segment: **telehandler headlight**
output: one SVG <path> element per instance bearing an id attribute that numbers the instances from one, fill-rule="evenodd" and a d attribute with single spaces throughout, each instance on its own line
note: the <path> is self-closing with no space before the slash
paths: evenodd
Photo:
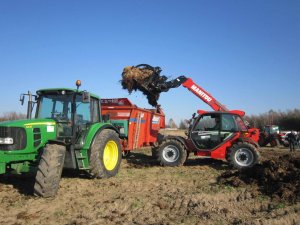
<path id="1" fill-rule="evenodd" d="M 7 138 L 0 138 L 0 144 L 12 145 L 14 143 L 13 138 L 9 137 L 5 137 Z"/>

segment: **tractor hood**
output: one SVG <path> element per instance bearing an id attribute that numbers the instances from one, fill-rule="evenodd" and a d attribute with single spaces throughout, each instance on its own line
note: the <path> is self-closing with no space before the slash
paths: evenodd
<path id="1" fill-rule="evenodd" d="M 28 153 L 35 152 L 41 147 L 45 145 L 49 140 L 56 140 L 57 134 L 57 126 L 55 121 L 51 119 L 32 119 L 28 120 L 24 120 L 6 121 L 0 123 L 0 151 L 13 151 L 18 150 L 24 153 Z"/>
<path id="2" fill-rule="evenodd" d="M 21 127 L 28 128 L 38 126 L 55 126 L 56 123 L 55 120 L 51 119 L 28 119 L 26 120 L 20 120 L 8 121 L 0 122 L 0 126 L 13 127 Z"/>

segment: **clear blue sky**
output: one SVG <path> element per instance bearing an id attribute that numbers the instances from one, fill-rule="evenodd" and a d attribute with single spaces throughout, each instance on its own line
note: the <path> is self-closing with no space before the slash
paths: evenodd
<path id="1" fill-rule="evenodd" d="M 264 113 L 271 109 L 283 111 L 300 107 L 300 0 L 294 0 L 226 0 L 125 0 L 95 1 L 83 0 L 34 0 L 0 0 L 0 63 L 1 91 L 0 100 L 1 104 L 0 113 L 15 111 L 25 113 L 25 106 L 21 107 L 18 100 L 20 93 L 48 87 L 73 87 L 76 79 L 82 79 L 82 88 L 104 97 L 127 97 L 133 102 L 142 107 L 149 107 L 146 98 L 139 93 L 128 94 L 119 83 L 123 67 L 143 63 L 161 67 L 164 74 L 173 78 L 183 74 L 191 78 L 229 108 L 245 110 L 248 115 Z M 184 88 L 181 87 L 162 94 L 159 102 L 164 108 L 168 118 L 173 118 L 177 121 L 183 118 L 188 118 L 198 109 L 211 109 Z"/>

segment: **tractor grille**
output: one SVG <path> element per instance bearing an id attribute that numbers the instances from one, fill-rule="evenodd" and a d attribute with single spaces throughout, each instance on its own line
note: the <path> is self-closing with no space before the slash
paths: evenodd
<path id="1" fill-rule="evenodd" d="M 35 128 L 33 129 L 34 143 L 34 147 L 36 147 L 40 145 L 41 143 L 41 133 L 40 128 Z"/>
<path id="2" fill-rule="evenodd" d="M 27 143 L 26 132 L 24 128 L 12 127 L 0 127 L 0 137 L 2 138 L 9 137 L 13 138 L 14 144 L 10 145 L 2 144 L 0 144 L 0 150 L 8 151 L 15 150 L 21 150 L 25 149 Z"/>

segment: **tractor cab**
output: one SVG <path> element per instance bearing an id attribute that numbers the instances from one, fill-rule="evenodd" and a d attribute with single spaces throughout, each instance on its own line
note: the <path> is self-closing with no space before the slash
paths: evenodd
<path id="1" fill-rule="evenodd" d="M 189 138 L 192 142 L 196 149 L 201 150 L 206 150 L 210 151 L 216 148 L 227 140 L 234 136 L 238 132 L 247 132 L 247 128 L 243 120 L 240 115 L 228 112 L 201 112 L 194 120 L 191 126 L 188 134 Z"/>
<path id="2" fill-rule="evenodd" d="M 99 98 L 94 96 L 90 96 L 89 92 L 79 91 L 73 89 L 69 89 L 63 88 L 61 89 L 45 89 L 37 91 L 38 97 L 37 102 L 36 119 L 52 119 L 56 122 L 57 126 L 57 139 L 63 141 L 67 143 L 71 143 L 75 140 L 71 137 L 76 137 L 81 131 L 93 123 L 100 122 L 99 107 Z"/>

